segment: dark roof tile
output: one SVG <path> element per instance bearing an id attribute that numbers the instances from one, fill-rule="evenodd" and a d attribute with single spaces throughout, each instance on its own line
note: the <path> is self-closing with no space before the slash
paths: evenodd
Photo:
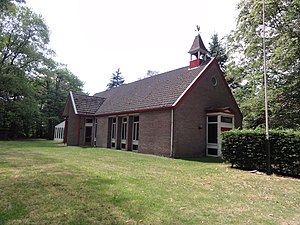
<path id="1" fill-rule="evenodd" d="M 210 61 L 206 61 L 196 68 L 191 70 L 187 67 L 181 68 L 157 75 L 131 83 L 122 85 L 103 92 L 96 93 L 94 97 L 101 97 L 106 99 L 96 113 L 97 115 L 105 114 L 127 112 L 140 110 L 155 109 L 169 107 L 171 107 Z"/>
<path id="2" fill-rule="evenodd" d="M 205 46 L 200 35 L 197 35 L 195 38 L 193 43 L 188 53 L 193 54 L 199 51 L 205 54 L 209 52 L 208 51 Z"/>
<path id="3" fill-rule="evenodd" d="M 105 99 L 105 98 L 95 96 L 91 96 L 83 95 L 72 93 L 76 109 L 78 114 L 95 114 L 101 105 L 104 103 Z"/>

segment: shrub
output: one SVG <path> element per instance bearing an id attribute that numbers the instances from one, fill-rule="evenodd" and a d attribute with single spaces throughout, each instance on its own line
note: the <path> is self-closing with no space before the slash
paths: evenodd
<path id="1" fill-rule="evenodd" d="M 233 166 L 244 169 L 266 171 L 267 167 L 267 156 L 265 148 L 265 134 L 263 130 L 234 130 L 222 133 L 222 154 L 225 161 L 230 162 Z M 299 177 L 300 175 L 300 132 L 290 131 L 270 131 L 271 161 L 272 170 L 274 173 Z"/>

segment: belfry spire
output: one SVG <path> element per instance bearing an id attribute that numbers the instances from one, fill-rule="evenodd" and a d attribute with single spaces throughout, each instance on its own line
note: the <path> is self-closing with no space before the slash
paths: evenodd
<path id="1" fill-rule="evenodd" d="M 207 55 L 209 53 L 204 44 L 200 35 L 200 26 L 198 25 L 197 24 L 196 29 L 197 35 L 196 35 L 193 43 L 188 53 L 190 53 L 191 57 L 190 65 L 190 69 L 200 66 L 200 65 L 202 61 L 206 61 Z"/>

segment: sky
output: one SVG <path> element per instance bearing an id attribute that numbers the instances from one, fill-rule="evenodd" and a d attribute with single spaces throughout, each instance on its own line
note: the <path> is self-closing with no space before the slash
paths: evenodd
<path id="1" fill-rule="evenodd" d="M 64 64 L 81 80 L 85 83 L 83 90 L 91 95 L 105 90 L 113 73 L 119 68 L 127 84 L 145 76 L 148 70 L 164 72 L 179 68 L 189 64 L 190 57 L 188 53 L 196 34 L 196 25 L 200 25 L 200 34 L 207 48 L 213 34 L 218 33 L 220 39 L 235 29 L 235 20 L 237 15 L 236 6 L 239 0 L 142 0 L 111 0 L 107 1 L 101 0 L 26 0 L 27 6 L 33 9 L 35 13 L 41 14 L 50 30 L 50 46 L 56 53 L 56 60 Z"/>

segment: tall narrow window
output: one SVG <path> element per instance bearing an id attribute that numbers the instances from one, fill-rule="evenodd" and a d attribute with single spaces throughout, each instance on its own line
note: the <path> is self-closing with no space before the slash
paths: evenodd
<path id="1" fill-rule="evenodd" d="M 127 140 L 127 117 L 123 117 L 122 120 L 121 135 L 121 147 L 122 149 L 126 149 L 127 145 L 126 147 L 127 142 L 126 144 Z"/>
<path id="2" fill-rule="evenodd" d="M 112 118 L 112 122 L 111 133 L 111 147 L 114 148 L 116 147 L 116 118 Z"/>
<path id="3" fill-rule="evenodd" d="M 137 116 L 136 115 L 133 119 L 133 150 L 138 150 L 139 133 L 139 117 Z"/>

